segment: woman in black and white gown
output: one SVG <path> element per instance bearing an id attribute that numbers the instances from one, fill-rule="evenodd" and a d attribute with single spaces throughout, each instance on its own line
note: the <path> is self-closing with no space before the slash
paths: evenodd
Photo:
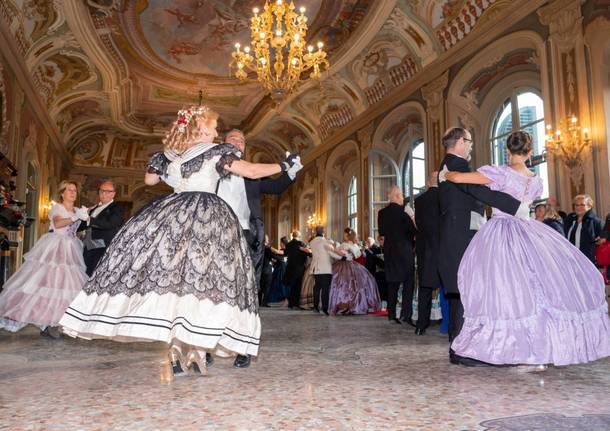
<path id="1" fill-rule="evenodd" d="M 174 375 L 184 374 L 183 363 L 194 372 L 205 372 L 205 352 L 222 356 L 258 354 L 261 329 L 257 300 L 257 291 L 249 249 L 235 213 L 216 193 L 220 181 L 239 180 L 234 174 L 252 178 L 271 176 L 288 168 L 288 163 L 274 164 L 253 164 L 240 160 L 240 152 L 231 145 L 217 145 L 212 143 L 217 134 L 216 130 L 218 114 L 205 107 L 193 107 L 178 112 L 178 118 L 164 141 L 166 151 L 153 155 L 144 181 L 151 186 L 162 180 L 174 188 L 174 193 L 151 203 L 130 219 L 117 234 L 89 281 L 68 308 L 60 322 L 67 334 L 87 339 L 108 338 L 118 341 L 163 341 L 169 344 Z"/>

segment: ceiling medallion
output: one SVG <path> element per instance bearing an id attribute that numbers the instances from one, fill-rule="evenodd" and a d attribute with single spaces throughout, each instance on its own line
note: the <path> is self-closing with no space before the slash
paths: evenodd
<path id="1" fill-rule="evenodd" d="M 324 45 L 321 41 L 317 43 L 317 52 L 312 45 L 306 47 L 307 19 L 304 6 L 299 9 L 300 15 L 295 12 L 295 7 L 292 1 L 288 4 L 281 0 L 267 1 L 261 14 L 258 8 L 253 9 L 254 15 L 251 19 L 251 41 L 252 49 L 246 45 L 242 51 L 240 43 L 236 43 L 230 66 L 237 78 L 241 81 L 247 80 L 247 70 L 256 72 L 259 81 L 274 100 L 279 101 L 294 90 L 301 81 L 301 74 L 310 70 L 309 78 L 319 78 L 322 70 L 328 69 L 329 63 L 326 58 L 327 54 L 322 49 Z"/>

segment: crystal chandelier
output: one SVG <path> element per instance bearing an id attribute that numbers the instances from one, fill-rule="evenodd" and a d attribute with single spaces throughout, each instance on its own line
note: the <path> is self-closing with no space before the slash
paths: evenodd
<path id="1" fill-rule="evenodd" d="M 258 79 L 274 100 L 281 100 L 294 89 L 301 80 L 301 75 L 305 72 L 311 70 L 309 78 L 319 78 L 322 70 L 328 68 L 329 64 L 326 58 L 327 54 L 322 49 L 324 45 L 321 41 L 317 43 L 317 52 L 312 45 L 306 47 L 307 19 L 304 6 L 299 9 L 300 15 L 295 12 L 295 7 L 292 1 L 288 4 L 282 0 L 267 1 L 261 14 L 258 8 L 253 9 L 254 15 L 251 19 L 251 47 L 245 46 L 242 51 L 240 43 L 236 43 L 230 66 L 236 76 L 241 82 L 247 78 L 247 70 L 256 72 Z"/>
<path id="2" fill-rule="evenodd" d="M 582 162 L 583 152 L 590 146 L 591 142 L 588 129 L 579 126 L 577 117 L 573 115 L 569 118 L 560 122 L 558 129 L 553 133 L 551 124 L 546 126 L 547 131 L 546 138 L 546 151 L 555 156 L 562 159 L 564 163 L 570 170 L 570 177 L 574 186 L 579 189 L 584 173 Z"/>

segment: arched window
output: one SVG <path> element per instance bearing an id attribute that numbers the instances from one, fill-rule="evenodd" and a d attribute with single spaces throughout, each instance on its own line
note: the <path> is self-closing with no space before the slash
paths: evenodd
<path id="1" fill-rule="evenodd" d="M 545 149 L 545 132 L 543 101 L 541 97 L 531 90 L 517 90 L 500 106 L 492 126 L 491 135 L 492 156 L 494 164 L 503 165 L 508 163 L 508 153 L 506 149 L 506 138 L 513 131 L 522 130 L 526 131 L 532 135 L 533 143 L 533 166 L 529 168 L 542 178 L 544 187 L 541 199 L 549 196 L 548 164 L 543 156 Z"/>
<path id="2" fill-rule="evenodd" d="M 375 151 L 371 151 L 369 158 L 370 188 L 370 200 L 369 204 L 370 212 L 370 235 L 376 237 L 377 235 L 377 212 L 388 204 L 388 194 L 392 186 L 398 184 L 398 168 L 396 162 L 383 153 Z"/>
<path id="3" fill-rule="evenodd" d="M 426 177 L 425 154 L 425 145 L 423 140 L 419 139 L 413 143 L 412 149 L 405 158 L 402 167 L 403 190 L 404 192 L 405 198 L 410 200 L 425 190 Z"/>
<path id="4" fill-rule="evenodd" d="M 354 175 L 351 180 L 349 185 L 348 192 L 347 200 L 348 216 L 348 226 L 352 229 L 357 232 L 358 230 L 357 205 L 357 179 Z"/>

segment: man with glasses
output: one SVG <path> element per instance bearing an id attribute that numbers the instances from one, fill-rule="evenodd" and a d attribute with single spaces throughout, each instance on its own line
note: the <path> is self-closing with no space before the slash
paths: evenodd
<path id="1" fill-rule="evenodd" d="M 449 305 L 449 341 L 453 341 L 461 331 L 464 320 L 463 316 L 464 310 L 458 287 L 458 269 L 465 251 L 473 237 L 486 221 L 484 213 L 485 204 L 489 205 L 509 214 L 529 218 L 529 205 L 520 202 L 508 194 L 492 190 L 486 186 L 454 183 L 444 180 L 445 171 L 468 172 L 472 171 L 469 164 L 473 143 L 472 136 L 468 130 L 457 127 L 449 129 L 442 138 L 442 144 L 446 150 L 446 154 L 439 168 L 440 242 L 438 257 L 438 269 Z M 468 366 L 485 366 L 490 365 L 471 358 L 460 357 L 450 349 L 450 363 Z"/>
<path id="2" fill-rule="evenodd" d="M 90 277 L 106 249 L 119 229 L 123 221 L 123 210 L 114 200 L 116 192 L 113 181 L 106 180 L 100 184 L 98 191 L 99 199 L 99 203 L 89 210 L 89 223 L 80 225 L 85 229 L 84 250 L 84 259 L 86 266 L 86 272 Z"/>
<path id="3" fill-rule="evenodd" d="M 293 155 L 288 155 L 286 161 L 290 165 L 289 169 L 277 178 L 250 179 L 244 178 L 243 186 L 238 190 L 228 189 L 226 185 L 221 182 L 218 193 L 237 214 L 245 234 L 249 247 L 255 271 L 255 277 L 259 290 L 261 289 L 260 282 L 262 271 L 265 246 L 264 242 L 265 234 L 261 204 L 261 194 L 281 194 L 294 182 L 297 172 L 303 167 L 300 162 L 300 157 Z M 234 129 L 226 134 L 224 142 L 237 148 L 242 154 L 245 152 L 246 140 L 242 130 Z M 247 368 L 250 364 L 250 356 L 238 355 L 233 363 L 236 368 Z M 260 306 L 267 306 L 268 292 L 263 291 L 260 296 L 262 300 Z M 206 356 L 206 362 L 210 358 Z M 245 217 L 249 218 L 243 221 Z"/>

